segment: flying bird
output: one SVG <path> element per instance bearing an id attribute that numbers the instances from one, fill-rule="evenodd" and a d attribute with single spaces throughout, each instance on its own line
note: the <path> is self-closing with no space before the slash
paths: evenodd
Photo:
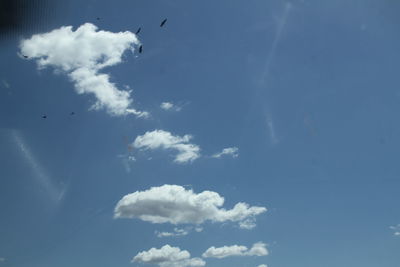
<path id="1" fill-rule="evenodd" d="M 28 56 L 24 55 L 23 56 L 24 58 L 28 58 Z"/>
<path id="2" fill-rule="evenodd" d="M 139 49 L 139 53 L 142 53 L 143 51 L 143 45 L 140 45 Z"/>
<path id="3" fill-rule="evenodd" d="M 98 18 L 97 16 L 97 20 L 100 20 L 99 16 Z"/>
<path id="4" fill-rule="evenodd" d="M 141 29 L 141 28 L 140 26 L 136 32 L 136 35 L 140 33 Z"/>
<path id="5" fill-rule="evenodd" d="M 76 113 L 72 112 L 71 111 L 70 115 L 74 115 Z"/>
<path id="6" fill-rule="evenodd" d="M 167 21 L 167 19 L 165 19 L 161 22 L 160 27 L 163 27 Z"/>
<path id="7" fill-rule="evenodd" d="M 45 119 L 48 117 L 45 115 L 43 115 L 42 118 Z"/>

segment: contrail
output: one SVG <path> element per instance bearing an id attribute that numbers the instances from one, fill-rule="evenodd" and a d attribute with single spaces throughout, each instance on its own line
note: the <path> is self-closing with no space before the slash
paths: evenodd
<path id="1" fill-rule="evenodd" d="M 63 191 L 56 187 L 42 167 L 38 162 L 25 142 L 23 138 L 19 132 L 15 130 L 12 130 L 11 133 L 13 139 L 19 151 L 33 171 L 33 177 L 38 184 L 42 187 L 47 194 L 53 201 L 54 203 L 58 203 L 62 199 L 63 195 Z"/>
<path id="2" fill-rule="evenodd" d="M 288 19 L 289 13 L 292 7 L 292 3 L 286 3 L 284 11 L 282 16 L 279 22 L 276 34 L 271 47 L 268 54 L 267 53 L 267 58 L 261 78 L 261 84 L 265 84 L 267 79 L 267 75 L 268 75 L 271 63 L 275 54 L 276 49 L 281 37 L 283 31 Z"/>
<path id="3" fill-rule="evenodd" d="M 264 87 L 267 85 L 268 77 L 271 65 L 273 61 L 274 57 L 284 29 L 287 23 L 288 18 L 292 7 L 292 3 L 286 3 L 284 10 L 279 22 L 276 33 L 269 51 L 267 54 L 266 61 L 262 72 L 260 78 L 260 86 Z M 272 116 L 268 109 L 269 105 L 269 100 L 267 100 L 267 109 L 265 113 L 267 129 L 268 129 L 271 144 L 274 145 L 279 142 L 274 125 Z M 266 89 L 266 93 L 268 96 L 268 86 Z"/>
<path id="4" fill-rule="evenodd" d="M 276 135 L 275 130 L 274 124 L 271 116 L 268 112 L 266 115 L 266 119 L 267 127 L 269 132 L 270 140 L 271 144 L 274 145 L 278 143 L 279 141 L 279 140 Z"/>

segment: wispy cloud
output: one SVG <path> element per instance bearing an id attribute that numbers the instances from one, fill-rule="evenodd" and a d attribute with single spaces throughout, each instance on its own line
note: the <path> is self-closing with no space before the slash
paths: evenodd
<path id="1" fill-rule="evenodd" d="M 400 237 L 400 224 L 396 224 L 398 225 L 388 227 L 392 230 L 393 230 L 394 237 L 395 236 L 396 236 Z"/>
<path id="2" fill-rule="evenodd" d="M 189 234 L 190 229 L 188 229 L 174 228 L 174 231 L 172 232 L 160 232 L 156 231 L 156 236 L 160 238 L 165 237 L 170 237 L 185 236 Z"/>
<path id="3" fill-rule="evenodd" d="M 22 135 L 18 131 L 14 130 L 10 133 L 15 143 L 18 150 L 31 168 L 33 173 L 32 177 L 33 177 L 38 184 L 43 188 L 47 195 L 52 201 L 53 203 L 57 203 L 63 198 L 64 191 L 57 187 L 46 172 L 34 155 L 28 145 L 25 141 Z"/>
<path id="4" fill-rule="evenodd" d="M 211 157 L 216 158 L 221 158 L 223 156 L 230 156 L 234 158 L 238 157 L 239 155 L 238 151 L 240 150 L 236 147 L 230 147 L 228 148 L 224 148 L 221 152 L 213 154 Z"/>
<path id="5" fill-rule="evenodd" d="M 217 222 L 243 222 L 248 220 L 255 221 L 255 217 L 267 211 L 266 207 L 251 206 L 246 203 L 242 202 L 237 203 L 232 209 L 227 210 L 222 207 L 224 203 L 224 198 L 217 193 L 212 191 L 204 191 L 200 193 L 194 193 L 193 191 L 177 185 L 166 185 L 158 187 L 153 187 L 148 190 L 135 192 L 124 196 L 117 204 L 114 210 L 114 218 L 137 218 L 149 222 L 159 224 L 163 223 L 180 224 L 191 224 L 200 225 L 206 221 Z"/>
<path id="6" fill-rule="evenodd" d="M 128 31 L 115 33 L 107 31 L 97 31 L 97 27 L 90 23 L 85 23 L 74 31 L 71 26 L 64 26 L 47 33 L 33 35 L 30 39 L 22 40 L 20 44 L 20 53 L 29 60 L 32 59 L 36 60 L 39 68 L 53 67 L 59 72 L 66 73 L 73 83 L 78 94 L 90 94 L 95 96 L 96 102 L 91 109 L 104 109 L 110 114 L 116 116 L 131 114 L 141 117 L 147 117 L 148 113 L 137 110 L 130 106 L 132 105 L 131 91 L 126 91 L 118 89 L 115 84 L 110 81 L 110 75 L 99 73 L 103 68 L 119 64 L 122 60 L 123 53 L 128 50 L 134 51 L 134 46 L 139 44 L 139 41 L 134 33 Z"/>
<path id="7" fill-rule="evenodd" d="M 9 83 L 5 80 L 2 80 L 2 83 L 4 87 L 8 89 L 9 87 L 10 89 L 10 87 Z"/>
<path id="8" fill-rule="evenodd" d="M 194 230 L 196 232 L 202 232 L 203 230 L 203 228 L 199 226 L 194 227 L 192 226 L 188 226 L 184 228 L 174 228 L 173 231 L 169 232 L 163 232 L 155 231 L 156 236 L 160 238 L 167 237 L 174 237 L 185 236 L 189 234 L 190 232 Z"/>
<path id="9" fill-rule="evenodd" d="M 272 62 L 276 52 L 277 47 L 281 38 L 282 33 L 284 29 L 288 19 L 292 5 L 291 3 L 287 2 L 284 9 L 283 13 L 279 20 L 277 29 L 273 42 L 269 51 L 267 55 L 267 57 L 261 77 L 261 83 L 264 84 L 266 83 L 270 68 Z"/>
<path id="10" fill-rule="evenodd" d="M 276 134 L 275 126 L 274 122 L 270 113 L 267 113 L 266 116 L 266 124 L 270 140 L 271 145 L 274 145 L 278 144 L 279 140 Z"/>
<path id="11" fill-rule="evenodd" d="M 138 149 L 149 150 L 161 149 L 170 150 L 175 150 L 179 153 L 175 157 L 174 162 L 179 163 L 186 163 L 191 162 L 195 160 L 200 157 L 200 147 L 194 144 L 190 143 L 192 136 L 190 135 L 186 135 L 182 136 L 174 135 L 169 132 L 162 130 L 155 130 L 150 132 L 147 132 L 143 135 L 137 136 L 133 143 L 133 147 Z"/>

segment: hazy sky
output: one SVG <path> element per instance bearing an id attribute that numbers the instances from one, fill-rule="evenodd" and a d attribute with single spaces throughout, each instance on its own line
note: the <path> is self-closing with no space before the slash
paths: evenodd
<path id="1" fill-rule="evenodd" d="M 159 266 L 164 267 L 204 266 L 287 267 L 333 267 L 342 266 L 365 267 L 397 267 L 400 262 L 400 214 L 399 209 L 400 89 L 399 85 L 400 39 L 398 32 L 400 4 L 389 1 L 307 1 L 223 0 L 219 1 L 165 0 L 154 1 L 124 0 L 119 1 L 73 0 L 43 12 L 49 20 L 23 30 L 2 41 L 0 71 L 0 266 L 59 267 Z"/>

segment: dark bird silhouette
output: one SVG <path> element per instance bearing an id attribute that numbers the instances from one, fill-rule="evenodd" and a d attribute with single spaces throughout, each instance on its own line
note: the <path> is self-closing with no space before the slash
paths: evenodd
<path id="1" fill-rule="evenodd" d="M 136 32 L 136 35 L 140 33 L 141 29 L 141 28 L 140 26 Z"/>
<path id="2" fill-rule="evenodd" d="M 76 113 L 72 112 L 71 111 L 70 115 L 74 115 Z"/>
<path id="3" fill-rule="evenodd" d="M 165 19 L 161 22 L 160 27 L 163 27 L 167 21 L 167 19 Z"/>
<path id="4" fill-rule="evenodd" d="M 140 45 L 139 49 L 139 53 L 142 53 L 143 51 L 143 45 Z"/>
<path id="5" fill-rule="evenodd" d="M 42 118 L 45 119 L 48 117 L 45 115 L 43 115 Z"/>
<path id="6" fill-rule="evenodd" d="M 23 56 L 24 58 L 28 58 L 28 56 L 24 55 Z"/>
<path id="7" fill-rule="evenodd" d="M 100 20 L 99 16 L 98 18 L 97 16 L 97 20 Z"/>

